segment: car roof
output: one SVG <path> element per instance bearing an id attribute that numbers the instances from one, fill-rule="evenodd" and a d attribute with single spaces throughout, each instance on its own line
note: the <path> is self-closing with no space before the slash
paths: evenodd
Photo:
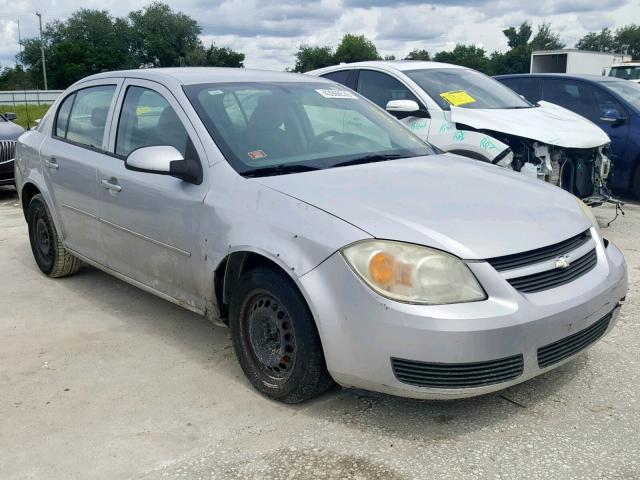
<path id="1" fill-rule="evenodd" d="M 210 83 L 237 82 L 311 82 L 326 81 L 295 73 L 237 68 L 201 67 L 183 67 L 181 68 L 158 68 L 112 71 L 100 73 L 86 77 L 76 83 L 80 83 L 109 78 L 131 78 L 144 79 L 161 83 L 173 83 L 183 85 Z"/>
<path id="2" fill-rule="evenodd" d="M 349 63 L 343 63 L 307 72 L 308 74 L 317 75 L 343 69 L 350 69 L 368 67 L 373 67 L 385 70 L 407 71 L 428 69 L 445 68 L 454 68 L 465 69 L 466 67 L 445 63 L 428 61 L 408 60 L 392 60 L 390 61 L 369 61 Z"/>
<path id="3" fill-rule="evenodd" d="M 532 74 L 513 74 L 497 75 L 493 78 L 499 79 L 520 78 L 564 78 L 576 80 L 582 80 L 599 83 L 604 82 L 626 82 L 627 80 L 614 77 L 602 76 L 597 75 L 577 74 L 545 73 L 547 74 L 539 73 Z"/>

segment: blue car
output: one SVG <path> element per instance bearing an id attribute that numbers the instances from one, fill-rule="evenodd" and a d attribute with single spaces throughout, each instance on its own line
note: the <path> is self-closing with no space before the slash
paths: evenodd
<path id="1" fill-rule="evenodd" d="M 552 74 L 522 74 L 520 75 L 502 75 L 495 78 L 533 103 L 543 100 L 562 106 L 589 119 L 603 129 L 611 139 L 611 158 L 613 162 L 613 174 L 609 180 L 609 186 L 617 191 L 632 190 L 640 200 L 640 85 L 630 81 L 611 77 L 580 75 Z"/>

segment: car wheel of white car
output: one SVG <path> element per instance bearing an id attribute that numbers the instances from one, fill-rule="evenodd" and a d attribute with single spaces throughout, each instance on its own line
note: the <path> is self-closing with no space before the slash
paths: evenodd
<path id="1" fill-rule="evenodd" d="M 319 395 L 331 386 L 333 382 L 327 371 L 319 337 L 314 320 L 304 299 L 290 279 L 280 272 L 263 268 L 259 268 L 248 271 L 241 277 L 237 291 L 232 294 L 230 305 L 230 326 L 235 353 L 245 374 L 255 388 L 270 397 L 288 403 L 297 403 Z"/>
<path id="2" fill-rule="evenodd" d="M 67 251 L 62 244 L 62 241 L 57 231 L 45 202 L 41 194 L 37 194 L 30 200 L 27 216 L 30 243 L 35 261 L 41 271 L 50 277 L 63 277 L 77 272 L 82 267 L 82 262 Z"/>

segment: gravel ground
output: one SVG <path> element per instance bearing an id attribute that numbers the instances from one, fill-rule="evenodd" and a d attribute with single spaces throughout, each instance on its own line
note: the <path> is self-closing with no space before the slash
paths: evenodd
<path id="1" fill-rule="evenodd" d="M 25 224 L 13 190 L 0 188 L 0 477 L 4 479 L 142 478 L 237 479 L 540 479 L 640 479 L 640 294 L 640 204 L 628 203 L 625 216 L 602 231 L 624 251 L 630 270 L 630 291 L 616 329 L 589 351 L 548 374 L 499 393 L 466 400 L 441 402 L 409 400 L 360 391 L 336 389 L 304 405 L 286 406 L 265 399 L 250 388 L 234 358 L 227 329 L 213 327 L 202 318 L 88 267 L 71 278 L 54 281 L 40 275 L 31 257 Z M 595 210 L 603 226 L 614 214 L 613 207 L 602 207 Z"/>

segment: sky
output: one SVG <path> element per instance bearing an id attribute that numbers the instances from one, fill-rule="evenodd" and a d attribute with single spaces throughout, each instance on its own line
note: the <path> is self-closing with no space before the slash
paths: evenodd
<path id="1" fill-rule="evenodd" d="M 165 0 L 171 7 L 195 18 L 202 28 L 202 41 L 207 45 L 213 42 L 217 45 L 230 47 L 246 54 L 245 67 L 282 70 L 295 64 L 295 52 L 300 44 L 336 46 L 345 33 L 363 34 L 374 41 L 381 55 L 394 55 L 400 59 L 413 49 L 426 49 L 433 55 L 436 51 L 452 49 L 457 42 L 482 46 L 488 51 L 505 50 L 508 46 L 501 30 L 528 21 L 535 26 L 542 22 L 550 22 L 553 28 L 561 33 L 561 40 L 572 48 L 578 39 L 589 31 L 598 31 L 605 27 L 616 28 L 635 21 L 640 23 L 640 0 L 547 0 L 527 1 L 491 0 L 443 0 L 432 3 L 414 0 L 397 1 L 383 0 L 316 0 Z M 18 27 L 22 38 L 37 36 L 38 20 L 34 12 L 42 12 L 44 22 L 65 18 L 80 7 L 107 10 L 114 16 L 125 16 L 129 11 L 143 8 L 150 1 L 130 0 L 0 0 L 0 65 L 12 65 L 19 50 Z"/>

